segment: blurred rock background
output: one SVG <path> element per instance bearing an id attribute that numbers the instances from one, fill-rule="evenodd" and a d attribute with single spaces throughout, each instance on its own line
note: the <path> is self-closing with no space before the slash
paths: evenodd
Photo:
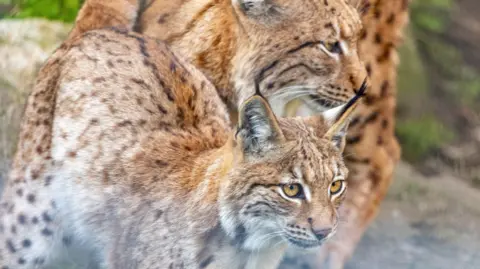
<path id="1" fill-rule="evenodd" d="M 395 181 L 379 216 L 368 231 L 351 264 L 351 268 L 480 268 L 479 246 L 480 210 L 476 206 L 480 201 L 480 64 L 480 2 L 476 0 L 414 0 L 411 4 L 411 19 L 400 54 L 398 103 L 396 132 L 403 148 L 403 160 L 397 171 Z M 0 184 L 7 173 L 9 161 L 15 149 L 17 133 L 25 99 L 31 88 L 37 71 L 52 52 L 67 35 L 82 0 L 0 0 Z"/>

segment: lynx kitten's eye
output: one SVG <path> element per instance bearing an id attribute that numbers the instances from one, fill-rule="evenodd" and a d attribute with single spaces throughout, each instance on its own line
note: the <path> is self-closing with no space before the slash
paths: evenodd
<path id="1" fill-rule="evenodd" d="M 303 198 L 304 196 L 302 186 L 299 184 L 286 184 L 282 186 L 282 189 L 286 196 L 290 197 L 291 198 Z"/>
<path id="2" fill-rule="evenodd" d="M 330 186 L 330 195 L 334 195 L 338 194 L 343 190 L 344 180 L 339 180 L 332 182 Z"/>

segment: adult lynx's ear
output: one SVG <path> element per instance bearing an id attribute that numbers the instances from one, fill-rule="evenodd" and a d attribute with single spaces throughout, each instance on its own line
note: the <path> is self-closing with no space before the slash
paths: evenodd
<path id="1" fill-rule="evenodd" d="M 236 136 L 242 148 L 244 154 L 248 155 L 255 154 L 260 154 L 266 151 L 277 143 L 278 143 L 284 140 L 283 133 L 279 127 L 278 122 L 269 105 L 265 99 L 258 95 L 255 95 L 243 103 L 239 113 L 239 124 Z"/>
<path id="2" fill-rule="evenodd" d="M 276 7 L 274 1 L 275 0 L 232 0 L 233 4 L 238 6 L 242 12 L 248 16 L 257 17 L 261 16 L 268 15 L 274 12 Z"/>
<path id="3" fill-rule="evenodd" d="M 327 131 L 324 136 L 325 139 L 331 140 L 338 149 L 342 152 L 345 145 L 345 139 L 349 121 L 353 113 L 361 98 L 364 94 L 367 88 L 367 80 L 365 79 L 360 88 L 356 91 L 356 95 L 349 100 L 346 104 L 328 110 L 322 113 L 322 116 L 326 121 L 329 127 Z"/>

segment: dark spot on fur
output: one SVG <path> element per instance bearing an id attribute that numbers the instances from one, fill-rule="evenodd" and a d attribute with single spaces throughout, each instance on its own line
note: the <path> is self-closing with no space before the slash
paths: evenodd
<path id="1" fill-rule="evenodd" d="M 380 33 L 376 33 L 375 36 L 375 43 L 380 44 L 382 41 L 382 35 L 381 37 Z"/>
<path id="2" fill-rule="evenodd" d="M 377 98 L 375 96 L 369 95 L 365 95 L 363 99 L 364 104 L 368 106 L 369 106 L 375 103 L 375 102 Z"/>
<path id="3" fill-rule="evenodd" d="M 53 231 L 49 230 L 51 229 L 45 228 L 41 230 L 41 233 L 46 236 L 51 236 L 53 233 Z"/>
<path id="4" fill-rule="evenodd" d="M 63 244 L 66 246 L 70 246 L 72 243 L 72 238 L 68 236 L 64 236 L 62 239 Z"/>
<path id="5" fill-rule="evenodd" d="M 6 241 L 6 245 L 8 250 L 12 253 L 15 253 L 16 251 L 16 249 L 12 241 L 10 239 Z"/>
<path id="6" fill-rule="evenodd" d="M 157 108 L 159 111 L 160 112 L 163 114 L 167 114 L 167 110 L 162 106 L 159 104 L 158 103 Z"/>
<path id="7" fill-rule="evenodd" d="M 387 80 L 383 81 L 383 82 L 381 86 L 381 97 L 383 97 L 387 96 L 389 86 L 389 82 Z"/>
<path id="8" fill-rule="evenodd" d="M 367 37 L 367 31 L 364 29 L 362 29 L 360 35 L 360 40 L 365 40 Z"/>
<path id="9" fill-rule="evenodd" d="M 32 204 L 36 201 L 35 195 L 33 194 L 28 194 L 27 197 L 28 202 Z"/>
<path id="10" fill-rule="evenodd" d="M 374 16 L 377 20 L 378 19 L 381 17 L 381 13 L 378 7 L 376 7 L 374 11 Z"/>
<path id="11" fill-rule="evenodd" d="M 383 143 L 383 137 L 382 136 L 378 136 L 377 141 L 377 145 L 383 145 L 384 141 Z"/>
<path id="12" fill-rule="evenodd" d="M 113 68 L 114 66 L 113 62 L 111 60 L 107 60 L 107 63 L 108 67 Z"/>
<path id="13" fill-rule="evenodd" d="M 360 122 L 360 118 L 357 116 L 355 117 L 351 120 L 349 124 L 349 128 L 352 128 Z"/>
<path id="14" fill-rule="evenodd" d="M 163 211 L 161 210 L 156 210 L 155 217 L 156 221 L 157 220 L 163 215 Z"/>
<path id="15" fill-rule="evenodd" d="M 367 118 L 364 121 L 365 125 L 366 124 L 370 123 L 374 121 L 378 118 L 379 114 L 379 112 L 377 111 L 372 112 L 369 116 L 368 114 Z"/>
<path id="16" fill-rule="evenodd" d="M 366 71 L 369 77 L 370 77 L 372 73 L 372 69 L 370 64 L 366 64 Z"/>
<path id="17" fill-rule="evenodd" d="M 23 195 L 23 190 L 22 189 L 18 189 L 16 192 L 18 196 L 22 197 Z"/>
<path id="18" fill-rule="evenodd" d="M 176 73 L 176 66 L 174 62 L 172 61 L 170 64 L 170 71 L 174 73 L 175 71 Z"/>
<path id="19" fill-rule="evenodd" d="M 388 120 L 387 119 L 383 119 L 381 125 L 383 129 L 386 129 L 388 126 Z"/>
<path id="20" fill-rule="evenodd" d="M 35 180 L 39 178 L 40 174 L 38 170 L 32 170 L 31 175 L 32 179 Z"/>
<path id="21" fill-rule="evenodd" d="M 18 222 L 23 225 L 27 224 L 26 223 L 26 216 L 23 214 L 19 214 L 18 217 Z"/>
<path id="22" fill-rule="evenodd" d="M 161 167 L 165 167 L 169 164 L 167 162 L 160 160 L 156 160 L 155 163 L 157 166 Z"/>
<path id="23" fill-rule="evenodd" d="M 76 157 L 77 153 L 74 151 L 69 151 L 67 154 L 68 157 L 72 158 Z"/>
<path id="24" fill-rule="evenodd" d="M 395 20 L 395 14 L 391 13 L 393 14 L 388 15 L 390 16 L 388 17 L 386 22 L 388 23 L 386 24 L 392 24 Z"/>
<path id="25" fill-rule="evenodd" d="M 33 217 L 32 219 L 32 223 L 35 224 L 39 223 L 38 222 L 38 218 L 37 217 Z"/>
<path id="26" fill-rule="evenodd" d="M 374 186 L 378 186 L 379 182 L 380 184 L 381 178 L 379 174 L 377 171 L 370 171 L 368 176 L 369 176 L 370 180 L 371 179 Z"/>
<path id="27" fill-rule="evenodd" d="M 93 79 L 93 83 L 101 83 L 106 81 L 107 80 L 103 77 L 97 77 Z"/>
<path id="28" fill-rule="evenodd" d="M 17 233 L 17 229 L 15 225 L 12 225 L 11 228 L 11 232 L 12 234 L 16 234 Z"/>
<path id="29" fill-rule="evenodd" d="M 45 179 L 45 186 L 50 186 L 50 184 L 52 181 L 53 177 L 51 176 L 46 176 Z"/>
<path id="30" fill-rule="evenodd" d="M 43 212 L 42 214 L 42 218 L 46 223 L 47 221 L 47 223 L 52 221 L 53 220 L 50 215 L 46 212 Z"/>
<path id="31" fill-rule="evenodd" d="M 361 159 L 355 157 L 351 155 L 345 157 L 345 160 L 349 162 L 356 163 L 368 164 L 370 163 L 370 159 L 369 158 L 365 158 Z"/>
<path id="32" fill-rule="evenodd" d="M 23 265 L 27 262 L 26 261 L 24 258 L 19 258 L 18 260 L 18 264 Z"/>
<path id="33" fill-rule="evenodd" d="M 128 120 L 124 120 L 124 121 L 118 123 L 117 126 L 120 127 L 124 127 L 128 125 L 132 125 L 132 121 Z"/>
<path id="34" fill-rule="evenodd" d="M 235 232 L 235 236 L 234 241 L 233 243 L 237 245 L 242 246 L 244 242 L 246 239 L 246 231 L 244 226 L 240 224 L 240 225 L 236 227 Z"/>
<path id="35" fill-rule="evenodd" d="M 170 15 L 168 13 L 160 15 L 157 21 L 157 23 L 162 24 L 166 22 L 166 18 Z"/>
<path id="36" fill-rule="evenodd" d="M 22 241 L 22 245 L 24 248 L 28 248 L 30 247 L 32 243 L 31 240 L 27 239 L 25 239 Z"/>

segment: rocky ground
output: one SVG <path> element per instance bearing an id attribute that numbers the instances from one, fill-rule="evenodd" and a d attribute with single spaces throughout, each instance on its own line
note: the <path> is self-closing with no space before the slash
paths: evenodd
<path id="1" fill-rule="evenodd" d="M 352 269 L 373 269 L 380 268 L 397 269 L 404 268 L 419 269 L 454 268 L 467 269 L 480 268 L 480 206 L 480 192 L 465 181 L 449 175 L 448 169 L 428 178 L 423 176 L 406 163 L 400 163 L 397 168 L 394 182 L 377 218 L 369 228 L 347 268 Z M 42 20 L 10 22 L 0 21 L 0 86 L 0 185 L 5 177 L 8 167 L 7 161 L 10 157 L 14 147 L 16 134 L 18 130 L 18 123 L 25 98 L 31 86 L 33 76 L 40 65 L 64 37 L 68 30 L 68 26 L 47 22 Z"/>
<path id="2" fill-rule="evenodd" d="M 400 163 L 397 168 L 394 182 L 386 199 L 382 204 L 380 214 L 368 230 L 349 265 L 348 269 L 372 269 L 381 268 L 398 269 L 402 268 L 419 269 L 445 269 L 449 268 L 468 269 L 480 268 L 480 195 L 479 191 L 467 185 L 463 181 L 445 174 L 431 178 L 426 178 L 422 176 L 406 163 Z"/>

